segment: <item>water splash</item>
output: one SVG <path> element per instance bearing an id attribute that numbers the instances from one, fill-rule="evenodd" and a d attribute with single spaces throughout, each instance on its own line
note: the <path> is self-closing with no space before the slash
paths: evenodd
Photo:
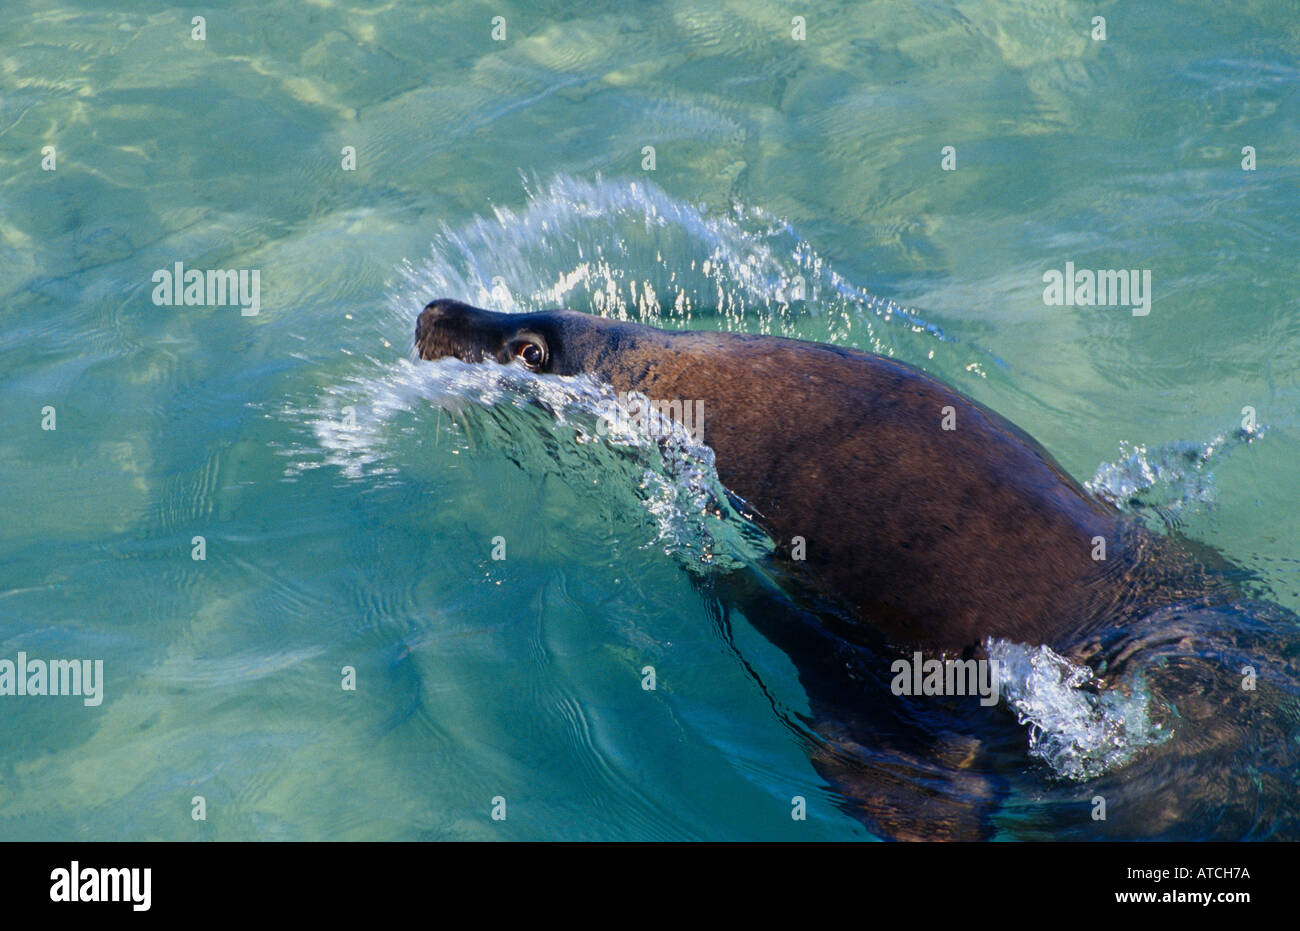
<path id="1" fill-rule="evenodd" d="M 723 329 L 795 335 L 798 321 L 811 313 L 830 328 L 829 342 L 853 341 L 887 353 L 893 348 L 888 339 L 880 340 L 874 322 L 902 323 L 908 331 L 947 341 L 940 328 L 894 302 L 875 296 L 842 277 L 787 223 L 757 208 L 736 204 L 729 215 L 709 215 L 703 208 L 680 202 L 649 182 L 589 181 L 559 175 L 544 186 L 524 181 L 530 200 L 520 212 L 501 207 L 455 231 L 444 224 L 431 246 L 431 257 L 418 265 L 404 264 L 388 305 L 405 317 L 433 297 L 450 296 L 502 312 L 523 312 L 560 306 L 658 325 L 681 324 L 706 311 Z"/>
<path id="2" fill-rule="evenodd" d="M 432 241 L 430 257 L 419 264 L 404 263 L 386 299 L 387 316 L 360 325 L 367 342 L 344 350 L 350 373 L 323 387 L 317 398 L 285 404 L 282 415 L 308 427 L 311 436 L 284 449 L 288 479 L 330 465 L 349 480 L 398 481 L 413 439 L 439 430 L 446 410 L 470 416 L 476 429 L 494 429 L 501 438 L 556 462 L 583 453 L 565 466 L 575 478 L 605 469 L 627 481 L 658 529 L 658 542 L 694 567 L 735 563 L 772 548 L 765 535 L 746 519 L 718 481 L 711 449 L 674 429 L 658 437 L 619 432 L 600 436 L 592 426 L 614 400 L 609 388 L 588 380 L 535 375 L 514 367 L 418 362 L 405 339 L 394 349 L 394 334 L 410 334 L 417 310 L 433 297 L 450 296 L 503 312 L 522 312 L 560 306 L 663 326 L 683 326 L 704 313 L 711 329 L 796 335 L 815 319 L 818 338 L 893 355 L 899 339 L 916 339 L 964 353 L 935 326 L 891 301 L 878 298 L 843 278 L 783 221 L 739 204 L 722 216 L 682 202 L 647 182 L 583 180 L 560 175 L 544 185 L 524 181 L 529 200 L 519 211 L 501 207 L 456 229 L 444 225 Z M 519 416 L 523 411 L 546 411 L 551 419 Z M 555 439 L 566 431 L 571 443 L 564 449 Z"/>
<path id="3" fill-rule="evenodd" d="M 1211 466 L 1214 461 L 1220 461 L 1237 448 L 1248 445 L 1267 431 L 1262 424 L 1249 429 L 1244 427 L 1214 437 L 1207 442 L 1176 441 L 1151 449 L 1144 445 L 1120 442 L 1118 460 L 1099 464 L 1093 478 L 1084 485 L 1091 493 L 1123 510 L 1133 512 L 1149 511 L 1156 513 L 1169 527 L 1181 523 L 1191 516 L 1213 508 L 1217 501 L 1217 488 Z"/>
<path id="4" fill-rule="evenodd" d="M 647 429 L 639 429 L 636 419 L 610 416 L 622 399 L 609 387 L 585 375 L 574 377 L 535 374 L 519 366 L 469 364 L 450 358 L 432 362 L 395 361 L 381 376 L 362 374 L 325 388 L 325 397 L 312 409 L 286 408 L 285 415 L 309 424 L 319 455 L 300 445 L 284 452 L 290 459 L 287 478 L 328 464 L 350 479 L 380 483 L 401 472 L 412 447 L 401 438 L 418 441 L 430 432 L 433 412 L 450 412 L 445 430 L 468 424 L 484 441 L 485 448 L 514 451 L 538 471 L 545 469 L 581 485 L 593 471 L 603 476 L 606 486 L 626 489 L 656 524 L 658 544 L 693 570 L 744 565 L 773 548 L 766 535 L 743 517 L 717 477 L 712 449 L 697 442 L 679 423 L 650 412 Z"/>
<path id="5" fill-rule="evenodd" d="M 1055 775 L 1068 780 L 1085 781 L 1124 765 L 1143 748 L 1168 739 L 1169 731 L 1149 720 L 1150 697 L 1139 677 L 1122 688 L 1099 691 L 1091 668 L 1075 665 L 1045 646 L 1033 647 L 990 638 L 985 645 L 990 659 L 1000 663 L 1002 695 L 1021 723 L 1029 725 L 1029 753 L 1047 764 Z"/>

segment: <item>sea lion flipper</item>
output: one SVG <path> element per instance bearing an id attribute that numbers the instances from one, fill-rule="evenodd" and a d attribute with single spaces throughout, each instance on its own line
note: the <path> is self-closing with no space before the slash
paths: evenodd
<path id="1" fill-rule="evenodd" d="M 839 796 L 841 808 L 880 835 L 890 840 L 971 841 L 990 839 L 993 833 L 992 816 L 997 807 L 996 788 L 988 778 L 968 767 L 972 757 L 964 757 L 959 767 L 948 767 L 943 760 L 927 760 L 896 749 L 865 748 L 848 736 L 827 736 L 809 757 L 814 767 Z M 834 732 L 834 724 L 823 722 L 820 729 Z"/>
<path id="2" fill-rule="evenodd" d="M 701 581 L 728 642 L 737 615 L 783 652 L 794 665 L 810 709 L 794 726 L 815 770 L 836 793 L 838 806 L 878 835 L 895 840 L 978 840 L 991 835 L 990 818 L 998 804 L 994 784 L 976 768 L 980 753 L 980 740 L 967 734 L 920 734 L 898 718 L 902 708 L 888 687 L 889 659 L 869 648 L 843 640 L 830 633 L 825 619 L 804 607 L 805 603 L 750 571 L 723 574 Z M 758 679 L 761 672 L 742 659 L 751 675 Z M 783 703 L 769 693 L 778 714 Z"/>

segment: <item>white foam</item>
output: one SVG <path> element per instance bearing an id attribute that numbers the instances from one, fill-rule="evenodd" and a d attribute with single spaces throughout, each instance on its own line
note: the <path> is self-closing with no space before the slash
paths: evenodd
<path id="1" fill-rule="evenodd" d="M 1167 739 L 1169 732 L 1150 720 L 1149 707 L 1151 699 L 1140 679 L 1102 691 L 1087 688 L 1095 678 L 1090 668 L 1073 664 L 1045 646 L 1034 647 L 991 638 L 985 642 L 989 658 L 999 663 L 1001 694 L 1022 725 L 1029 726 L 1028 745 L 1030 754 L 1046 763 L 1057 777 L 1080 781 L 1091 779 L 1126 764 L 1141 749 Z"/>
<path id="2" fill-rule="evenodd" d="M 1217 488 L 1211 466 L 1236 448 L 1251 443 L 1267 431 L 1262 424 L 1248 430 L 1243 428 L 1216 436 L 1206 442 L 1176 441 L 1151 449 L 1144 445 L 1120 442 L 1118 460 L 1100 463 L 1093 478 L 1084 485 L 1091 493 L 1123 510 L 1152 509 L 1163 513 L 1168 522 L 1179 522 L 1190 516 L 1213 508 L 1217 500 Z"/>

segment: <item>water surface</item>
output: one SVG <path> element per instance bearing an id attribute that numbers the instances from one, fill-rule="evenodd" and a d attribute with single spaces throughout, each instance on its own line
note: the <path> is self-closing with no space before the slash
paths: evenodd
<path id="1" fill-rule="evenodd" d="M 1291 1 L 1102 4 L 1108 38 L 1090 39 L 1094 9 L 1070 2 L 809 3 L 806 40 L 792 39 L 789 5 L 772 3 L 368 4 L 209 3 L 204 42 L 191 39 L 190 12 L 148 4 L 7 3 L 0 19 L 0 654 L 103 659 L 104 703 L 91 709 L 73 697 L 0 699 L 0 837 L 8 839 L 856 839 L 872 835 L 841 808 L 779 710 L 800 711 L 801 692 L 790 662 L 742 623 L 726 639 L 697 583 L 711 559 L 743 558 L 763 541 L 709 514 L 710 474 L 697 457 L 583 442 L 582 388 L 483 383 L 473 373 L 412 363 L 410 335 L 424 300 L 445 295 L 504 310 L 564 306 L 674 325 L 783 333 L 880 351 L 919 365 L 1028 429 L 1079 479 L 1141 505 L 1255 573 L 1254 594 L 1299 611 L 1300 305 L 1294 291 L 1300 243 L 1300 15 Z M 1065 264 L 1152 270 L 1152 311 L 1044 305 L 1042 274 Z M 261 270 L 261 308 L 156 306 L 152 274 L 180 260 L 192 268 Z M 1050 764 L 1029 752 L 1029 725 L 1019 728 L 1025 778 L 1057 786 Z M 1031 792 L 1008 800 L 1009 823 L 1034 824 Z M 518 400 L 551 389 L 551 415 Z M 808 799 L 807 821 L 790 819 L 793 795 Z M 1264 429 L 1242 440 L 1243 407 Z M 493 797 L 507 799 L 506 821 L 488 817 Z M 491 15 L 506 17 L 506 39 L 493 41 Z M 942 147 L 955 147 L 956 171 L 941 170 Z M 54 146 L 57 170 L 42 171 L 42 147 Z M 490 558 L 495 536 L 507 538 L 507 560 Z M 1242 171 L 1243 145 L 1256 149 L 1257 169 Z M 356 669 L 356 691 L 341 689 L 342 667 Z M 657 690 L 641 689 L 644 667 L 656 667 Z"/>

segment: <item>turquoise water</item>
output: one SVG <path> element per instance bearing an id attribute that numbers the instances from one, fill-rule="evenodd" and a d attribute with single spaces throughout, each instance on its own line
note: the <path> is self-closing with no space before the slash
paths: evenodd
<path id="1" fill-rule="evenodd" d="M 6 3 L 0 12 L 0 655 L 103 660 L 103 704 L 89 707 L 76 697 L 0 696 L 0 837 L 7 839 L 855 839 L 872 835 L 837 802 L 772 701 L 797 712 L 803 699 L 790 662 L 742 623 L 723 636 L 699 583 L 709 540 L 722 561 L 742 562 L 763 542 L 734 520 L 710 517 L 707 461 L 583 443 L 581 399 L 566 386 L 545 411 L 517 401 L 539 387 L 411 361 L 411 331 L 423 302 L 444 295 L 503 310 L 566 306 L 686 326 L 770 331 L 855 345 L 912 361 L 1020 424 L 1097 491 L 1141 504 L 1255 573 L 1255 594 L 1300 611 L 1299 386 L 1300 12 L 1292 0 L 1241 4 L 1017 2 L 766 3 L 349 5 L 317 2 L 207 4 L 205 40 L 192 39 L 191 12 L 153 5 Z M 1151 270 L 1152 308 L 1045 305 L 1043 273 L 1069 262 L 1080 268 Z M 188 268 L 259 270 L 261 307 L 157 305 L 153 274 L 180 261 Z M 1023 732 L 1025 773 L 1052 782 Z M 807 821 L 790 818 L 792 796 L 807 798 Z M 1247 406 L 1263 429 L 1239 436 Z M 1106 16 L 1106 40 L 1090 38 L 1095 14 Z"/>

